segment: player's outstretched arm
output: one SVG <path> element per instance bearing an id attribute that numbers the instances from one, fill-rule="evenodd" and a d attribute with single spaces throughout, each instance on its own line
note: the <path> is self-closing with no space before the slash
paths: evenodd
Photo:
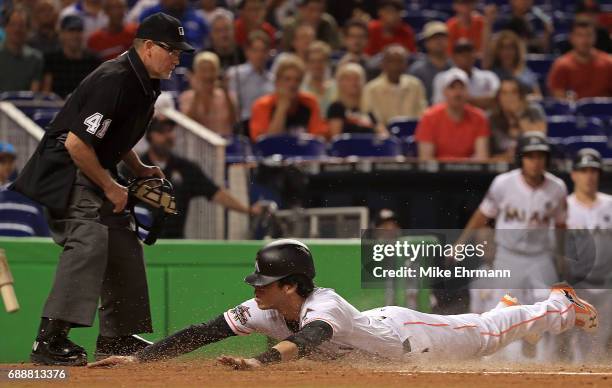
<path id="1" fill-rule="evenodd" d="M 227 365 L 237 369 L 248 369 L 260 367 L 267 364 L 292 360 L 306 356 L 324 342 L 330 340 L 333 335 L 333 330 L 330 324 L 320 320 L 316 320 L 307 324 L 298 332 L 282 341 L 270 349 L 253 358 L 244 358 L 228 356 L 221 356 L 216 360 L 222 364 Z"/>
<path id="2" fill-rule="evenodd" d="M 143 362 L 150 362 L 173 358 L 193 351 L 201 347 L 224 339 L 235 335 L 227 323 L 222 314 L 216 318 L 208 322 L 190 326 L 177 332 L 166 338 L 147 347 L 131 356 L 113 356 L 103 360 L 90 364 L 89 367 L 106 367 L 124 364 Z"/>

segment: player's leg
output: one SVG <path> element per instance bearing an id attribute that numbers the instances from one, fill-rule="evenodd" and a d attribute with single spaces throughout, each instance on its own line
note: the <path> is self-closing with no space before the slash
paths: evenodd
<path id="1" fill-rule="evenodd" d="M 43 310 L 41 323 L 31 356 L 32 361 L 40 364 L 79 365 L 86 363 L 86 353 L 84 349 L 68 340 L 67 336 L 71 327 L 91 326 L 94 320 L 107 261 L 107 228 L 100 223 L 98 210 L 102 203 L 102 198 L 90 188 L 78 183 L 83 180 L 78 178 L 77 183 L 73 189 L 68 210 L 60 217 L 52 217 L 50 223 L 53 239 L 64 248 L 59 260 L 53 285 Z"/>
<path id="2" fill-rule="evenodd" d="M 101 303 L 99 311 L 100 325 L 100 333 L 96 346 L 96 359 L 104 358 L 110 355 L 128 355 L 144 347 L 150 343 L 133 334 L 152 332 L 149 298 L 142 245 L 138 239 L 132 227 L 132 216 L 127 212 L 118 215 L 112 213 L 112 207 L 109 206 L 108 211 L 103 213 L 103 222 L 109 227 L 109 256 L 101 292 Z"/>
<path id="3" fill-rule="evenodd" d="M 552 289 L 548 298 L 533 305 L 526 305 L 510 307 L 505 309 L 493 310 L 480 316 L 479 323 L 484 341 L 483 342 L 482 355 L 493 353 L 510 343 L 531 334 L 542 334 L 546 332 L 558 334 L 571 328 L 575 325 L 587 330 L 594 330 L 597 326 L 597 313 L 595 309 L 583 300 L 579 299 L 572 288 L 568 286 L 557 286 Z"/>

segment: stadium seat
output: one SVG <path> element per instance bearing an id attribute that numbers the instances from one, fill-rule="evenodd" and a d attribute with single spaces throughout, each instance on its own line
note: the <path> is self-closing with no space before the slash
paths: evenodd
<path id="1" fill-rule="evenodd" d="M 387 126 L 392 135 L 402 139 L 413 136 L 417 125 L 419 120 L 401 117 L 395 117 L 389 121 Z"/>
<path id="2" fill-rule="evenodd" d="M 48 126 L 55 117 L 59 110 L 60 109 L 38 109 L 33 112 L 31 117 L 34 122 L 44 129 Z"/>
<path id="3" fill-rule="evenodd" d="M 3 189 L 0 189 L 0 236 L 16 237 L 39 236 L 49 236 L 48 228 L 42 208 L 33 202 L 16 192 Z"/>
<path id="4" fill-rule="evenodd" d="M 240 135 L 236 135 L 226 140 L 228 141 L 225 152 L 227 153 L 225 157 L 226 163 L 241 163 L 246 161 L 253 157 L 252 147 L 250 141 L 247 137 Z"/>
<path id="5" fill-rule="evenodd" d="M 599 118 L 603 121 L 608 125 L 611 123 L 612 115 L 612 98 L 608 97 L 597 97 L 595 98 L 586 98 L 579 100 L 576 104 L 576 113 L 577 115 L 589 118 L 594 117 Z"/>
<path id="6" fill-rule="evenodd" d="M 573 115 L 574 113 L 572 106 L 566 102 L 561 101 L 554 98 L 544 98 L 539 102 L 541 106 L 544 110 L 547 116 Z"/>
<path id="7" fill-rule="evenodd" d="M 258 154 L 263 157 L 267 157 L 275 155 L 279 155 L 283 158 L 317 159 L 325 155 L 325 142 L 314 136 L 308 134 L 292 135 L 280 134 L 282 135 L 264 135 L 254 144 Z"/>
<path id="8" fill-rule="evenodd" d="M 556 57 L 552 55 L 542 54 L 528 54 L 526 60 L 527 67 L 535 73 L 538 79 L 540 87 L 543 92 L 546 90 L 546 81 L 548 73 Z"/>
<path id="9" fill-rule="evenodd" d="M 330 147 L 330 155 L 337 157 L 359 156 L 364 157 L 390 157 L 399 156 L 401 153 L 400 140 L 394 137 L 380 138 L 373 134 L 347 134 L 337 135 L 333 140 Z"/>
<path id="10" fill-rule="evenodd" d="M 575 136 L 577 137 L 572 137 L 566 140 L 565 145 L 564 143 L 565 148 L 569 154 L 568 156 L 573 157 L 580 149 L 585 148 L 593 148 L 600 152 L 603 158 L 608 159 L 612 158 L 612 150 L 609 145 L 607 136 Z"/>
<path id="11" fill-rule="evenodd" d="M 54 101 L 61 102 L 62 98 L 57 95 L 53 93 L 47 93 L 27 91 L 6 91 L 0 93 L 0 101 L 31 101 L 35 100 L 46 101 Z"/>
<path id="12" fill-rule="evenodd" d="M 574 116 L 564 115 L 566 116 L 551 116 L 547 117 L 547 134 L 549 138 L 566 138 L 578 135 L 576 125 L 576 120 Z"/>

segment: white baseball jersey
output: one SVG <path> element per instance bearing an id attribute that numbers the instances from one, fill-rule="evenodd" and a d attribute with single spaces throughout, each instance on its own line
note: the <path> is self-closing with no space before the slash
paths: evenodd
<path id="1" fill-rule="evenodd" d="M 535 189 L 526 183 L 520 169 L 516 169 L 502 174 L 495 178 L 479 208 L 484 215 L 497 221 L 495 226 L 497 230 L 509 230 L 509 232 L 496 232 L 496 243 L 505 248 L 517 252 L 528 254 L 539 253 L 551 249 L 551 234 L 535 232 L 532 229 L 551 229 L 556 224 L 564 224 L 566 220 L 566 203 L 567 189 L 565 183 L 560 179 L 545 171 L 543 183 Z"/>
<path id="2" fill-rule="evenodd" d="M 608 230 L 612 230 L 612 196 L 607 194 L 598 192 L 594 204 L 589 207 L 577 200 L 575 194 L 571 194 L 567 199 L 568 209 L 567 225 L 568 229 Z"/>
<path id="3" fill-rule="evenodd" d="M 384 318 L 370 315 L 366 312 L 360 312 L 332 289 L 324 288 L 316 288 L 313 292 L 305 301 L 300 311 L 299 330 L 311 322 L 318 320 L 328 323 L 333 328 L 333 335 L 331 340 L 321 345 L 319 349 L 325 353 L 342 354 L 358 349 L 369 353 L 387 356 L 401 356 L 403 352 L 402 342 L 398 333 Z M 224 313 L 225 319 L 236 335 L 245 335 L 253 333 L 260 333 L 279 340 L 285 339 L 293 334 L 287 325 L 284 319 L 277 310 L 260 310 L 253 298 Z"/>
<path id="4" fill-rule="evenodd" d="M 483 314 L 441 315 L 427 314 L 396 306 L 383 307 L 360 312 L 332 289 L 316 288 L 303 304 L 300 313 L 299 330 L 312 321 L 321 320 L 327 322 L 333 329 L 333 337 L 318 348 L 325 353 L 342 354 L 355 350 L 390 358 L 401 359 L 405 356 L 427 356 L 462 359 L 490 354 L 511 342 L 533 333 L 540 334 L 547 331 L 559 333 L 574 326 L 574 310 L 570 301 L 560 293 L 552 293 L 548 299 L 534 305 L 526 305 L 495 309 Z M 238 306 L 224 313 L 224 318 L 236 335 L 258 333 L 282 340 L 293 334 L 278 310 L 260 310 L 253 298 Z M 410 344 L 410 352 L 404 349 L 403 343 L 407 339 Z"/>

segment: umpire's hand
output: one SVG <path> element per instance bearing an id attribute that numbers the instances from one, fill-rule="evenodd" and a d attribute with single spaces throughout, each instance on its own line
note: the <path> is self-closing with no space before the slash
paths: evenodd
<path id="1" fill-rule="evenodd" d="M 137 174 L 138 177 L 157 177 L 163 179 L 165 178 L 165 175 L 162 170 L 158 166 L 154 166 L 142 165 Z"/>
<path id="2" fill-rule="evenodd" d="M 104 192 L 109 201 L 113 203 L 114 207 L 113 212 L 118 213 L 122 212 L 125 208 L 127 204 L 128 198 L 128 189 L 115 181 L 112 181 L 112 184 L 109 185 L 109 187 L 105 188 Z"/>

